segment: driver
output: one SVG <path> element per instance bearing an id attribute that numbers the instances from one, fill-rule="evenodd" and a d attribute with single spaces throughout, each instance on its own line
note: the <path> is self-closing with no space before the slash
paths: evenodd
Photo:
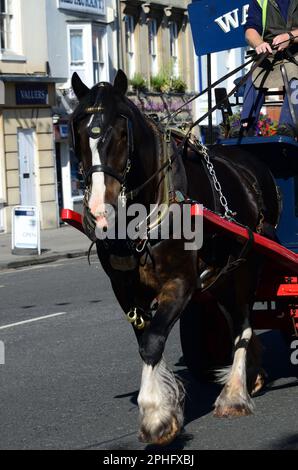
<path id="1" fill-rule="evenodd" d="M 294 127 L 298 124 L 294 119 L 298 114 L 298 31 L 298 0 L 250 0 L 247 22 L 245 26 L 245 36 L 248 43 L 259 55 L 267 52 L 271 54 L 253 73 L 247 82 L 245 89 L 243 109 L 241 117 L 242 127 L 246 133 L 253 133 L 262 107 L 264 103 L 266 91 L 270 88 L 282 88 L 284 84 L 280 66 L 284 63 L 289 85 L 293 98 L 290 105 L 286 94 L 282 109 L 279 123 Z"/>

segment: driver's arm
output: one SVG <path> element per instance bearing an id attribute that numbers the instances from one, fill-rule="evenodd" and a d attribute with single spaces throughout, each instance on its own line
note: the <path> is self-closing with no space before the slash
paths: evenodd
<path id="1" fill-rule="evenodd" d="M 298 29 L 294 29 L 296 30 L 292 30 L 291 32 L 295 38 L 294 43 L 298 43 Z"/>
<path id="2" fill-rule="evenodd" d="M 258 31 L 252 28 L 248 28 L 245 33 L 246 40 L 251 47 L 256 50 L 257 53 L 260 54 L 264 53 L 268 51 L 272 54 L 272 50 L 270 44 L 264 41 Z"/>
<path id="3" fill-rule="evenodd" d="M 247 21 L 244 28 L 246 40 L 251 47 L 256 50 L 257 53 L 260 54 L 267 52 L 267 51 L 272 52 L 271 47 L 268 43 L 263 41 L 262 34 L 263 30 L 262 21 L 262 10 L 257 0 L 250 0 Z"/>

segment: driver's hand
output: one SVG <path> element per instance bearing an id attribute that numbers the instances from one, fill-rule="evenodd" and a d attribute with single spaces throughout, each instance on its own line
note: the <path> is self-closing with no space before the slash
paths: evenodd
<path id="1" fill-rule="evenodd" d="M 263 53 L 269 52 L 272 53 L 272 50 L 270 44 L 266 42 L 264 42 L 255 48 L 255 50 L 257 53 L 259 55 Z"/>
<path id="2" fill-rule="evenodd" d="M 277 49 L 278 51 L 282 51 L 289 47 L 290 43 L 289 33 L 284 33 L 275 37 L 272 44 L 274 45 L 272 46 L 278 46 L 278 44 L 280 44 L 278 48 Z"/>

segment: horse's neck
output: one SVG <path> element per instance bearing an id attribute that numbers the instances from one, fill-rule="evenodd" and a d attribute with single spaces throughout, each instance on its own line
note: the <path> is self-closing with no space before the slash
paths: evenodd
<path id="1" fill-rule="evenodd" d="M 171 170 L 161 168 L 166 164 L 168 159 L 172 157 L 177 151 L 174 146 L 174 144 L 165 142 L 165 135 L 151 119 L 144 119 L 149 132 L 151 143 L 154 145 L 149 146 L 148 152 L 143 153 L 138 157 L 144 158 L 145 153 L 147 158 L 147 167 L 146 178 L 148 179 L 156 172 L 160 171 L 148 187 L 143 196 L 147 203 L 162 205 L 160 204 L 170 204 L 170 193 L 178 190 L 186 194 L 186 177 L 184 167 L 179 155 L 174 159 Z M 143 145 L 139 147 L 144 149 L 144 142 Z"/>

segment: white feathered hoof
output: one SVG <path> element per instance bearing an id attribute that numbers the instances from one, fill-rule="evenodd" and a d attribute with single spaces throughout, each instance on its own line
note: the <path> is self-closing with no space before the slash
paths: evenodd
<path id="1" fill-rule="evenodd" d="M 251 415 L 253 412 L 254 406 L 251 398 L 248 394 L 235 396 L 230 396 L 223 391 L 217 399 L 215 405 L 214 416 L 220 418 L 231 418 Z"/>
<path id="2" fill-rule="evenodd" d="M 170 444 L 180 433 L 183 422 L 183 413 L 181 409 L 177 414 L 178 415 L 169 416 L 169 418 L 162 421 L 159 420 L 158 412 L 152 413 L 148 413 L 142 418 L 141 423 L 139 435 L 139 440 L 144 443 L 157 445 L 164 446 Z"/>
<path id="3" fill-rule="evenodd" d="M 144 364 L 142 375 L 141 389 L 138 398 L 138 402 L 140 413 L 140 429 L 139 438 L 142 442 L 160 445 L 166 445 L 173 441 L 180 431 L 183 425 L 184 418 L 183 413 L 185 392 L 184 387 L 181 381 L 176 379 L 173 373 L 168 368 L 164 360 L 162 360 L 154 367 Z"/>

